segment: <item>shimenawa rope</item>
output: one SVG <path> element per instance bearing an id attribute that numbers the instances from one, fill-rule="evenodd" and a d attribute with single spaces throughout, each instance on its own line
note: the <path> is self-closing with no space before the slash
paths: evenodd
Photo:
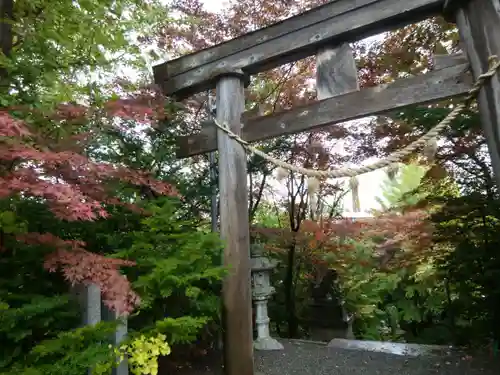
<path id="1" fill-rule="evenodd" d="M 293 165 L 271 156 L 250 145 L 250 143 L 244 140 L 239 136 L 235 134 L 228 128 L 227 124 L 221 124 L 214 118 L 215 125 L 233 139 L 242 145 L 248 153 L 257 155 L 279 167 L 283 168 L 287 170 L 305 175 L 309 177 L 332 178 L 353 177 L 383 168 L 399 162 L 406 157 L 432 140 L 458 116 L 475 98 L 485 81 L 495 75 L 500 68 L 500 62 L 496 56 L 491 56 L 489 60 L 490 69 L 487 72 L 480 75 L 469 92 L 464 102 L 458 105 L 437 125 L 421 137 L 404 148 L 395 152 L 381 160 L 369 165 L 351 168 L 347 167 L 329 170 L 315 170 Z"/>

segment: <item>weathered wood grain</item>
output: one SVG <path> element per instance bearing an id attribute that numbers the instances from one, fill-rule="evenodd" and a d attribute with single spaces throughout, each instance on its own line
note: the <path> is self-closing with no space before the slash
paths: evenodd
<path id="1" fill-rule="evenodd" d="M 166 77 L 170 77 L 184 73 L 194 68 L 226 57 L 254 46 L 271 41 L 276 38 L 287 35 L 289 33 L 345 13 L 361 7 L 366 6 L 380 0 L 334 0 L 310 10 L 271 25 L 243 35 L 237 38 L 175 59 L 163 64 L 158 67 Z"/>
<path id="2" fill-rule="evenodd" d="M 470 0 L 456 11 L 456 20 L 461 38 L 469 60 L 472 72 L 475 78 L 489 69 L 489 57 L 495 55 L 500 57 L 500 2 L 496 0 Z M 479 93 L 478 102 L 481 121 L 487 142 L 497 184 L 500 188 L 500 79 L 498 74 L 491 79 L 487 81 Z"/>
<path id="3" fill-rule="evenodd" d="M 449 22 L 456 23 L 456 17 L 457 11 L 465 5 L 469 0 L 444 0 L 443 8 L 442 13 L 444 19 Z"/>
<path id="4" fill-rule="evenodd" d="M 251 282 L 250 243 L 248 209 L 247 174 L 247 160 L 245 151 L 242 146 L 219 130 L 217 136 L 219 159 L 220 225 L 220 234 L 224 243 L 223 264 L 230 269 L 223 282 L 224 348 L 225 374 L 230 375 L 253 375 L 253 340 L 252 317 Z M 217 85 L 216 107 L 218 121 L 229 123 L 232 131 L 238 135 L 241 130 L 241 115 L 244 109 L 244 90 L 242 77 L 233 75 L 221 77 Z"/>
<path id="5" fill-rule="evenodd" d="M 445 99 L 465 94 L 472 86 L 470 76 L 467 72 L 468 64 L 460 64 L 440 70 L 433 71 L 426 74 L 396 81 L 392 84 L 369 88 L 323 100 L 304 106 L 266 116 L 243 119 L 244 125 L 241 137 L 246 140 L 252 142 L 269 139 L 277 136 L 308 131 L 321 127 L 378 114 L 386 113 L 395 109 L 399 109 L 416 104 L 420 104 Z M 206 126 L 200 134 L 177 138 L 177 157 L 184 158 L 214 150 L 217 146 L 215 126 Z"/>
<path id="6" fill-rule="evenodd" d="M 320 100 L 359 90 L 359 86 L 357 74 L 357 69 L 352 50 L 348 43 L 344 43 L 338 47 L 326 47 L 319 49 L 316 58 L 316 85 L 317 99 Z"/>
<path id="7" fill-rule="evenodd" d="M 453 54 L 437 54 L 433 56 L 434 62 L 434 69 L 437 70 L 460 64 L 464 64 L 468 62 L 467 57 L 465 54 L 461 53 L 457 53 Z"/>
<path id="8" fill-rule="evenodd" d="M 161 86 L 165 94 L 182 98 L 209 88 L 213 87 L 219 75 L 233 69 L 241 69 L 250 75 L 312 55 L 322 46 L 354 41 L 372 35 L 393 29 L 440 13 L 443 0 L 339 0 L 324 6 L 321 12 L 329 17 L 314 23 L 315 17 L 308 15 L 310 24 L 303 22 L 304 26 L 300 26 L 303 15 L 299 15 L 282 22 L 277 26 L 267 28 L 255 33 L 259 37 L 244 36 L 212 48 L 211 50 L 190 55 L 154 67 L 155 82 Z M 204 54 L 213 57 L 196 59 Z M 183 68 L 171 69 L 172 65 Z"/>
<path id="9" fill-rule="evenodd" d="M 318 53 L 316 59 L 317 63 L 316 76 L 316 81 L 317 99 L 321 100 L 360 90 L 357 73 L 357 69 L 352 49 L 347 42 L 337 48 L 326 47 L 321 49 Z M 353 202 L 353 212 L 360 212 L 359 201 L 358 186 L 356 185 L 351 187 L 352 198 Z"/>

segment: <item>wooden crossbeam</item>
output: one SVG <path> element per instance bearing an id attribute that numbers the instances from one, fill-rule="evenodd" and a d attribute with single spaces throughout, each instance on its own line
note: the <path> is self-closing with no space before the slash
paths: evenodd
<path id="1" fill-rule="evenodd" d="M 466 56 L 462 53 L 457 53 L 450 55 L 446 54 L 442 54 L 434 55 L 434 69 L 437 70 L 441 69 L 455 65 L 468 63 L 467 56 Z"/>
<path id="2" fill-rule="evenodd" d="M 468 71 L 468 64 L 459 63 L 421 75 L 399 80 L 392 83 L 345 94 L 326 99 L 279 113 L 258 117 L 250 118 L 242 116 L 243 125 L 241 137 L 250 142 L 260 141 L 283 135 L 309 131 L 322 127 L 369 116 L 382 114 L 413 105 L 426 103 L 463 95 L 472 87 L 472 80 Z M 216 130 L 215 125 L 207 124 L 199 134 L 189 136 L 177 137 L 177 158 L 185 158 L 217 149 Z M 446 60 L 442 60 L 442 64 L 447 65 Z"/>
<path id="3" fill-rule="evenodd" d="M 172 60 L 154 67 L 155 82 L 160 85 L 165 95 L 172 95 L 180 99 L 213 87 L 219 75 L 235 69 L 240 69 L 249 74 L 254 74 L 315 54 L 319 47 L 354 41 L 418 21 L 440 13 L 444 0 L 335 0 L 324 5 L 270 26 L 207 49 Z"/>

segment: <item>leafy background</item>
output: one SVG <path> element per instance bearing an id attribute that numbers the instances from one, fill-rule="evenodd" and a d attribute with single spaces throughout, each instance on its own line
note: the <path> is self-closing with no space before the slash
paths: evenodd
<path id="1" fill-rule="evenodd" d="M 201 49 L 275 22 L 320 4 L 316 1 L 233 1 L 216 13 L 206 10 L 198 0 L 175 0 L 166 5 L 156 1 L 117 0 L 46 1 L 2 0 L 0 122 L 0 374 L 83 374 L 90 368 L 108 373 L 117 348 L 109 348 L 108 338 L 117 323 L 104 322 L 95 327 L 81 327 L 81 308 L 69 284 L 94 282 L 101 286 L 106 305 L 128 315 L 129 335 L 125 344 L 138 365 L 131 369 L 137 374 L 183 364 L 215 351 L 220 334 L 220 289 L 225 270 L 221 265 L 222 244 L 209 227 L 211 187 L 207 154 L 179 161 L 175 157 L 175 137 L 200 129 L 206 92 L 179 104 L 163 96 L 151 82 L 150 62 Z M 375 220 L 342 220 L 340 203 L 350 184 L 321 183 L 313 205 L 305 177 L 289 174 L 277 183 L 275 167 L 255 157 L 249 158 L 249 209 L 253 239 L 264 242 L 269 256 L 281 261 L 272 278 L 277 293 L 270 305 L 273 335 L 308 338 L 311 328 L 308 316 L 312 285 L 321 281 L 330 269 L 338 275 L 335 293 L 340 293 L 354 319 L 354 335 L 360 339 L 463 345 L 494 351 L 499 339 L 500 299 L 498 243 L 499 215 L 498 194 L 476 108 L 472 108 L 453 122 L 430 159 L 414 155 L 396 170 L 388 171 Z M 446 117 L 451 100 L 429 106 L 413 107 L 394 115 L 339 125 L 308 134 L 281 137 L 259 144 L 266 152 L 297 165 L 323 169 L 382 157 L 412 141 Z M 361 86 L 368 87 L 432 68 L 434 54 L 458 51 L 456 27 L 436 17 L 383 35 L 372 43 L 353 43 Z M 312 57 L 256 75 L 246 93 L 248 110 L 269 113 L 314 101 L 316 93 L 307 86 L 316 68 Z M 351 180 L 352 198 L 360 194 Z M 341 139 L 344 152 L 334 147 Z"/>

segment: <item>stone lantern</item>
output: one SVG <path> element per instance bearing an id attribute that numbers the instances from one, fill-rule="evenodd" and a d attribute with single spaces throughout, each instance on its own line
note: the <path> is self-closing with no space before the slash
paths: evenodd
<path id="1" fill-rule="evenodd" d="M 263 248 L 261 244 L 257 243 L 251 246 L 252 291 L 252 297 L 255 307 L 255 322 L 257 330 L 257 337 L 254 341 L 254 348 L 257 350 L 283 350 L 283 345 L 270 336 L 268 310 L 267 305 L 269 299 L 275 290 L 270 284 L 270 273 L 276 266 L 277 262 L 269 259 L 263 255 Z"/>

